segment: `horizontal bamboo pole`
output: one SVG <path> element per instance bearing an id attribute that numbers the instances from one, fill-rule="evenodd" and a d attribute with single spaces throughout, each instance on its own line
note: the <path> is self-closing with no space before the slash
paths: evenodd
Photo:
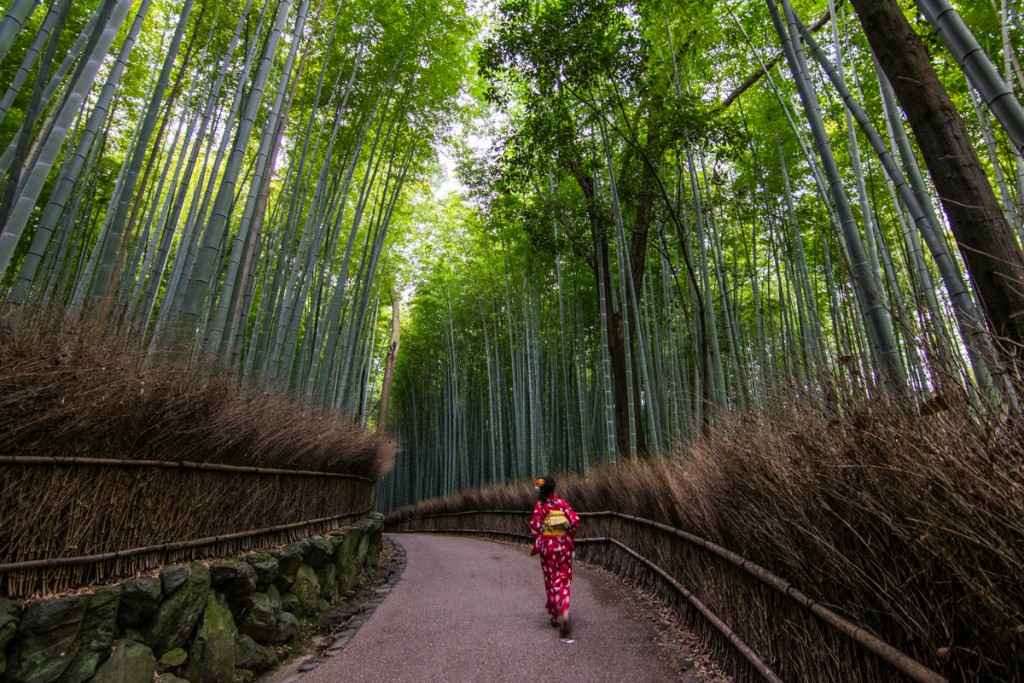
<path id="1" fill-rule="evenodd" d="M 676 536 L 706 550 L 735 565 L 763 583 L 785 595 L 807 609 L 822 621 L 844 634 L 913 680 L 922 683 L 948 683 L 948 679 L 886 643 L 863 627 L 851 622 L 825 607 L 790 583 L 757 564 L 721 546 L 695 535 L 652 520 L 613 511 L 581 512 L 580 517 L 610 516 L 649 526 Z M 469 512 L 483 514 L 532 514 L 523 510 L 485 510 Z M 438 513 L 402 521 L 415 521 L 419 519 L 467 514 L 468 513 Z M 589 539 L 580 539 L 576 542 L 584 542 Z"/>
<path id="2" fill-rule="evenodd" d="M 172 542 L 164 544 L 77 557 L 55 558 L 0 564 L 0 573 L 7 573 L 12 571 L 94 564 L 150 553 L 169 552 L 217 544 L 223 542 L 237 540 L 331 522 L 349 518 L 365 516 L 372 511 L 372 507 L 363 511 L 328 517 L 273 526 L 262 529 L 245 531 L 186 541 Z"/>
<path id="3" fill-rule="evenodd" d="M 400 521 L 402 524 L 410 522 L 436 518 L 441 517 L 451 517 L 481 514 L 511 514 L 532 515 L 532 510 L 472 510 L 468 511 L 450 512 L 435 513 L 406 518 Z M 584 516 L 601 513 L 579 513 L 580 516 Z"/>
<path id="4" fill-rule="evenodd" d="M 532 537 L 526 534 L 520 534 L 495 530 L 475 529 L 431 529 L 429 530 L 387 530 L 387 532 L 397 534 L 402 533 L 415 534 L 413 533 L 426 534 L 450 534 L 477 535 L 494 535 L 507 537 L 528 542 L 532 540 Z"/>
<path id="5" fill-rule="evenodd" d="M 135 467 L 150 467 L 185 470 L 257 474 L 262 475 L 281 475 L 352 479 L 374 484 L 372 479 L 358 475 L 351 474 L 308 470 L 297 470 L 230 465 L 179 460 L 138 460 L 82 457 L 72 456 L 67 457 L 53 456 L 0 456 L 0 465 L 45 466 L 70 466 Z"/>
<path id="6" fill-rule="evenodd" d="M 613 516 L 650 526 L 674 535 L 707 550 L 737 566 L 762 582 L 794 600 L 830 626 L 843 633 L 912 679 L 924 683 L 941 683 L 949 680 L 886 643 L 863 627 L 851 622 L 825 607 L 790 583 L 759 565 L 705 539 L 661 523 L 621 513 L 611 512 Z"/>
<path id="7" fill-rule="evenodd" d="M 720 632 L 732 645 L 755 669 L 765 680 L 771 683 L 783 683 L 782 679 L 761 659 L 759 655 L 744 642 L 731 628 L 714 613 L 698 598 L 667 572 L 653 562 L 617 540 L 610 538 L 595 538 L 591 539 L 582 539 L 576 542 L 607 542 L 615 545 L 645 565 L 660 576 L 688 600 L 716 630 Z"/>

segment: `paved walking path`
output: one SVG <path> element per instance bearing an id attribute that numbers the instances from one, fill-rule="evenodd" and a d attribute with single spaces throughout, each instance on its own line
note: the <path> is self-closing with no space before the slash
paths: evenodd
<path id="1" fill-rule="evenodd" d="M 397 535 L 393 537 L 406 549 L 407 567 L 388 596 L 342 651 L 300 678 L 302 683 L 377 683 L 540 682 L 548 679 L 569 682 L 660 682 L 676 680 L 677 675 L 652 646 L 652 629 L 622 584 L 603 573 L 577 563 L 574 576 L 571 607 L 575 644 L 561 643 L 544 610 L 543 580 L 538 558 L 530 558 L 525 548 L 463 537 L 420 535 Z"/>

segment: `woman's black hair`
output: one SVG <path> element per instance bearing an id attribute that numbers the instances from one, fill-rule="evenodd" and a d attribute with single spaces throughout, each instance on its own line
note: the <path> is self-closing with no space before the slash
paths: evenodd
<path id="1" fill-rule="evenodd" d="M 538 496 L 541 501 L 553 494 L 556 484 L 555 480 L 549 476 L 544 476 L 537 479 Z"/>

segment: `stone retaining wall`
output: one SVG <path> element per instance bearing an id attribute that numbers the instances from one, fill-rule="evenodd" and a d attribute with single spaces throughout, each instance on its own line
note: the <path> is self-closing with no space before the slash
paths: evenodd
<path id="1" fill-rule="evenodd" d="M 298 636 L 300 619 L 308 619 L 329 609 L 333 603 L 353 595 L 364 570 L 377 565 L 382 543 L 383 517 L 375 513 L 359 525 L 264 552 L 250 554 L 238 560 L 165 567 L 157 576 L 137 578 L 91 592 L 35 602 L 22 609 L 19 603 L 0 596 L 0 679 L 13 683 L 114 683 L 173 683 L 184 680 L 194 683 L 228 683 L 237 677 L 248 678 L 278 665 L 274 646 L 286 643 Z"/>

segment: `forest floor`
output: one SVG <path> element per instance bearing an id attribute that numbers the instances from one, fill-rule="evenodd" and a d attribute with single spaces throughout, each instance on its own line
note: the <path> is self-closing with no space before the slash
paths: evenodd
<path id="1" fill-rule="evenodd" d="M 685 683 L 731 683 L 696 637 L 680 625 L 666 605 L 607 571 L 577 562 L 573 585 L 574 644 L 561 643 L 543 611 L 543 584 L 539 563 L 519 545 L 445 536 L 403 535 L 386 537 L 379 570 L 357 595 L 296 647 L 282 667 L 260 679 L 262 683 L 326 683 L 336 681 L 540 681 L 554 674 L 564 681 L 675 681 Z"/>

